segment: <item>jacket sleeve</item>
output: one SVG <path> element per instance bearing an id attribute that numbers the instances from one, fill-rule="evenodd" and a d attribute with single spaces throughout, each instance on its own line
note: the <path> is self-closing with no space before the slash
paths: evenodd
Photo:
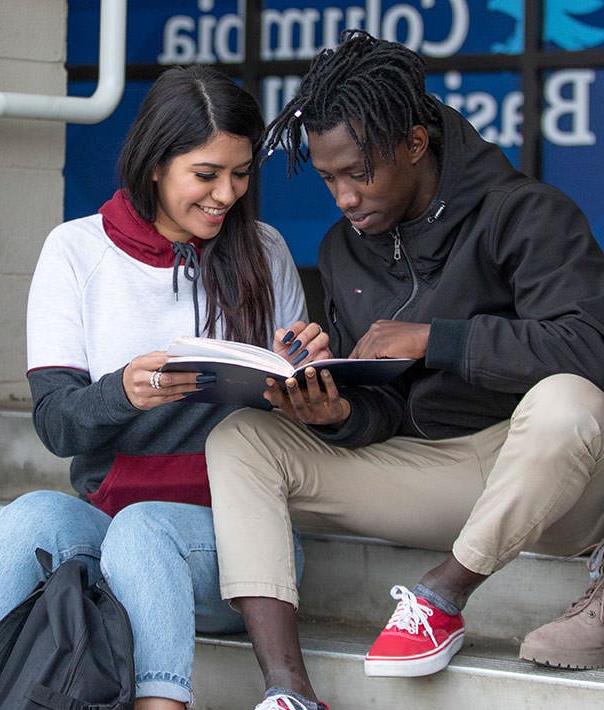
<path id="1" fill-rule="evenodd" d="M 326 443 L 347 448 L 356 448 L 383 441 L 397 434 L 401 426 L 404 412 L 404 401 L 401 394 L 392 386 L 383 387 L 348 387 L 341 390 L 342 397 L 348 400 L 351 406 L 351 413 L 344 425 L 339 428 L 327 427 L 309 427 L 313 432 Z M 319 266 L 325 297 L 324 301 L 330 337 L 330 346 L 335 357 L 347 357 L 355 343 L 338 318 L 332 292 L 330 274 L 333 267 L 330 263 L 328 244 L 324 241 L 320 250 Z"/>
<path id="2" fill-rule="evenodd" d="M 604 388 L 604 255 L 592 236 L 585 217 L 570 199 L 547 185 L 532 183 L 507 196 L 493 225 L 485 268 L 493 268 L 493 277 L 505 280 L 512 292 L 516 313 L 514 317 L 480 313 L 467 320 L 435 319 L 432 324 L 425 366 L 454 372 L 471 384 L 498 391 L 522 394 L 543 378 L 559 373 L 570 373 L 582 376 Z"/>
<path id="3" fill-rule="evenodd" d="M 35 428 L 44 445 L 57 456 L 64 457 L 88 453 L 106 447 L 122 430 L 124 425 L 143 412 L 132 405 L 125 394 L 122 383 L 123 368 L 103 376 L 93 384 L 87 372 L 68 368 L 50 367 L 29 371 L 28 378 L 33 400 L 33 419 Z"/>

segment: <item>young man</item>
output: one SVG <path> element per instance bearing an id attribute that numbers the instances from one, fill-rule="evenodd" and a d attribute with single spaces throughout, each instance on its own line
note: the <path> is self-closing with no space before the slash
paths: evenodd
<path id="1" fill-rule="evenodd" d="M 322 242 L 320 257 L 333 354 L 342 357 L 412 357 L 419 362 L 390 387 L 337 389 L 327 372 L 307 368 L 305 390 L 290 379 L 285 393 L 269 380 L 266 396 L 281 412 L 237 411 L 210 435 L 208 455 L 223 594 L 241 610 L 267 683 L 267 698 L 257 708 L 320 708 L 304 668 L 298 644 L 295 613 L 297 603 L 289 511 L 314 514 L 361 535 L 381 537 L 416 547 L 453 551 L 443 564 L 429 571 L 412 591 L 400 585 L 391 590 L 398 607 L 366 656 L 367 675 L 422 675 L 442 669 L 463 644 L 462 607 L 479 584 L 527 547 L 570 554 L 604 534 L 604 392 L 604 258 L 578 208 L 559 191 L 516 172 L 497 147 L 482 140 L 466 120 L 425 93 L 423 61 L 402 46 L 351 31 L 338 49 L 319 53 L 296 96 L 270 128 L 269 153 L 281 144 L 288 154 L 291 171 L 309 157 L 344 214 Z M 302 126 L 308 131 L 308 154 L 301 143 Z M 296 338 L 291 349 L 304 348 L 304 338 Z M 297 328 L 282 336 L 293 340 Z"/>

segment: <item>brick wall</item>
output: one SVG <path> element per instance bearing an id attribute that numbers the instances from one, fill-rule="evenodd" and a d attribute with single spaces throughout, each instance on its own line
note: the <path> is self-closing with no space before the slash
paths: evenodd
<path id="1" fill-rule="evenodd" d="M 57 122 L 0 118 L 0 403 L 26 402 L 29 395 L 26 379 L 25 312 L 29 283 L 44 239 L 52 227 L 61 222 L 63 217 L 63 170 L 65 149 L 65 124 Z M 66 91 L 65 53 L 67 0 L 3 0 L 0 4 L 0 91 L 12 91 L 64 95 Z"/>

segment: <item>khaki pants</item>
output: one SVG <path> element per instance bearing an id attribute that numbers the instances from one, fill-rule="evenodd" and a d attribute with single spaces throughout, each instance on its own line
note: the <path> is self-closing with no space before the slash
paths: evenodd
<path id="1" fill-rule="evenodd" d="M 245 409 L 234 413 L 215 428 L 206 444 L 223 598 L 265 595 L 298 605 L 290 513 L 301 514 L 360 535 L 384 538 L 411 547 L 452 551 L 458 561 L 471 570 L 488 576 L 525 549 L 568 555 L 604 537 L 604 393 L 588 381 L 575 375 L 556 375 L 540 382 L 523 397 L 511 419 L 469 436 L 437 441 L 400 437 L 355 450 L 330 446 L 280 413 Z"/>

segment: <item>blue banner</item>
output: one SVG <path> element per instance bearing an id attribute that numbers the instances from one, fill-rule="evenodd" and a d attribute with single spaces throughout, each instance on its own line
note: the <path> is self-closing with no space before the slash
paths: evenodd
<path id="1" fill-rule="evenodd" d="M 398 3 L 387 0 L 319 1 L 266 0 L 261 20 L 261 51 L 263 60 L 310 59 L 321 47 L 334 45 L 344 27 L 360 27 L 386 39 L 400 41 L 427 57 L 445 57 L 457 54 L 522 52 L 524 3 L 520 0 L 410 0 Z M 585 69 L 561 69 L 543 76 L 542 153 L 543 179 L 555 185 L 574 198 L 587 215 L 600 242 L 604 246 L 604 203 L 598 194 L 604 165 L 604 117 L 600 108 L 604 100 L 604 71 Z M 243 52 L 244 0 L 131 0 L 128 4 L 128 62 L 161 65 L 197 62 L 240 62 Z M 116 187 L 115 163 L 122 141 L 150 82 L 129 82 L 122 103 L 111 117 L 97 126 L 68 125 L 67 136 L 65 218 L 71 218 L 94 212 Z M 469 118 L 485 139 L 498 143 L 515 166 L 520 160 L 523 103 L 520 75 L 510 72 L 485 72 L 477 71 L 429 76 L 428 89 Z M 261 217 L 282 230 L 299 265 L 315 265 L 319 240 L 338 214 L 329 195 L 310 167 L 301 175 L 287 182 L 283 156 L 277 152 L 264 168 L 262 180 Z M 542 39 L 546 50 L 574 50 L 604 47 L 604 0 L 546 0 Z M 97 64 L 99 0 L 69 0 L 68 63 L 78 65 Z M 300 77 L 268 77 L 262 85 L 262 106 L 266 121 L 271 120 L 296 90 Z M 89 95 L 95 90 L 92 82 L 70 82 L 69 94 Z"/>

